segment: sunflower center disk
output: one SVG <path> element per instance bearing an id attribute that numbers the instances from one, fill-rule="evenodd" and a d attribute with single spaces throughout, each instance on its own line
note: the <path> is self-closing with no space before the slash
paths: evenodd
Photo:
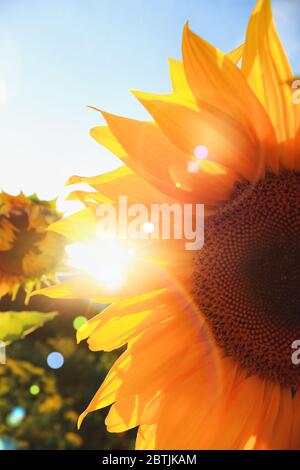
<path id="1" fill-rule="evenodd" d="M 248 183 L 238 183 L 232 197 L 217 213 L 206 221 L 204 248 L 195 256 L 196 267 L 194 277 L 194 294 L 199 307 L 207 318 L 217 342 L 226 355 L 232 356 L 237 362 L 251 374 L 256 374 L 263 378 L 278 382 L 282 385 L 294 389 L 300 389 L 300 365 L 293 364 L 291 344 L 300 338 L 300 174 L 286 172 L 279 176 L 268 175 L 265 180 L 253 186 Z"/>
<path id="2" fill-rule="evenodd" d="M 34 245 L 42 239 L 43 235 L 37 232 L 33 229 L 28 229 L 28 217 L 25 215 L 20 215 L 18 216 L 13 216 L 8 219 L 17 229 L 17 233 L 11 250 L 5 251 L 0 251 L 0 270 L 8 274 L 19 276 L 23 274 L 23 260 L 25 255 L 28 253 L 40 254 L 40 250 Z"/>

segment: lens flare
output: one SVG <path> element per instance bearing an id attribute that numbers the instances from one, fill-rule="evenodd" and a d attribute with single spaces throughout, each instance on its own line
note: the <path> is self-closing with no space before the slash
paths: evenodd
<path id="1" fill-rule="evenodd" d="M 107 289 L 112 290 L 116 290 L 120 289 L 126 280 L 129 265 L 134 254 L 133 250 L 116 239 L 108 239 L 104 240 L 97 240 L 84 244 L 78 243 L 67 246 L 68 265 L 77 269 L 91 276 Z"/>

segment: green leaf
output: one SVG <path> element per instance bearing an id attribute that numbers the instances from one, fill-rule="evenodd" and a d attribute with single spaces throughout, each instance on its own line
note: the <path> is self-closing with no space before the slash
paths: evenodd
<path id="1" fill-rule="evenodd" d="M 8 344 L 23 337 L 28 334 L 40 327 L 46 322 L 53 319 L 57 314 L 57 312 L 42 313 L 35 311 L 28 311 L 20 312 L 8 311 L 6 312 L 0 312 L 0 340 Z"/>

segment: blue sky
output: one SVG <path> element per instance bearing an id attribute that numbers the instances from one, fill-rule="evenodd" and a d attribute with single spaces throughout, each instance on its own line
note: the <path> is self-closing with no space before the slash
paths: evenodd
<path id="1" fill-rule="evenodd" d="M 92 175 L 116 168 L 118 161 L 90 138 L 88 129 L 102 122 L 100 116 L 94 111 L 87 109 L 85 105 L 94 105 L 115 113 L 140 118 L 147 117 L 144 111 L 129 92 L 130 88 L 156 92 L 165 92 L 169 90 L 167 57 L 180 57 L 182 27 L 188 18 L 194 31 L 223 50 L 228 51 L 242 42 L 248 18 L 256 0 L 38 0 L 0 0 L 0 155 L 1 161 L 0 188 L 15 193 L 22 189 L 27 194 L 37 192 L 40 197 L 51 198 L 60 194 L 66 180 L 71 174 Z M 273 7 L 279 30 L 296 72 L 300 74 L 300 27 L 300 6 L 297 0 L 273 0 Z"/>

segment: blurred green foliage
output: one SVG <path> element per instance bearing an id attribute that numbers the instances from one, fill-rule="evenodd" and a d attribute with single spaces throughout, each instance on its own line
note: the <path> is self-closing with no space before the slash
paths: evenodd
<path id="1" fill-rule="evenodd" d="M 99 311 L 99 307 L 80 301 L 55 301 L 47 302 L 43 297 L 28 306 L 28 310 L 55 310 L 60 313 L 56 318 L 25 338 L 10 345 L 7 349 L 7 364 L 0 366 L 0 435 L 15 439 L 19 448 L 33 449 L 129 449 L 134 447 L 135 431 L 123 434 L 111 434 L 106 431 L 104 420 L 108 410 L 94 412 L 86 417 L 80 430 L 77 430 L 77 420 L 79 415 L 86 407 L 101 383 L 110 367 L 119 354 L 115 353 L 97 353 L 89 351 L 85 343 L 77 345 L 75 339 L 75 331 L 72 325 L 74 318 L 78 315 L 91 316 Z M 47 355 L 54 351 L 59 351 L 64 357 L 65 361 L 63 366 L 55 371 L 47 366 Z M 14 407 L 23 407 L 27 415 L 17 426 L 11 426 L 8 417 Z M 29 388 L 36 384 L 40 390 L 38 394 L 32 395 Z M 14 304 L 14 310 L 25 307 L 19 299 L 18 305 Z"/>
<path id="2" fill-rule="evenodd" d="M 56 312 L 44 313 L 30 311 L 24 312 L 18 312 L 9 311 L 5 312 L 0 312 L 0 340 L 8 344 L 13 341 L 20 339 L 26 335 L 32 332 L 36 329 L 40 327 L 46 322 L 53 319 L 56 315 Z"/>

